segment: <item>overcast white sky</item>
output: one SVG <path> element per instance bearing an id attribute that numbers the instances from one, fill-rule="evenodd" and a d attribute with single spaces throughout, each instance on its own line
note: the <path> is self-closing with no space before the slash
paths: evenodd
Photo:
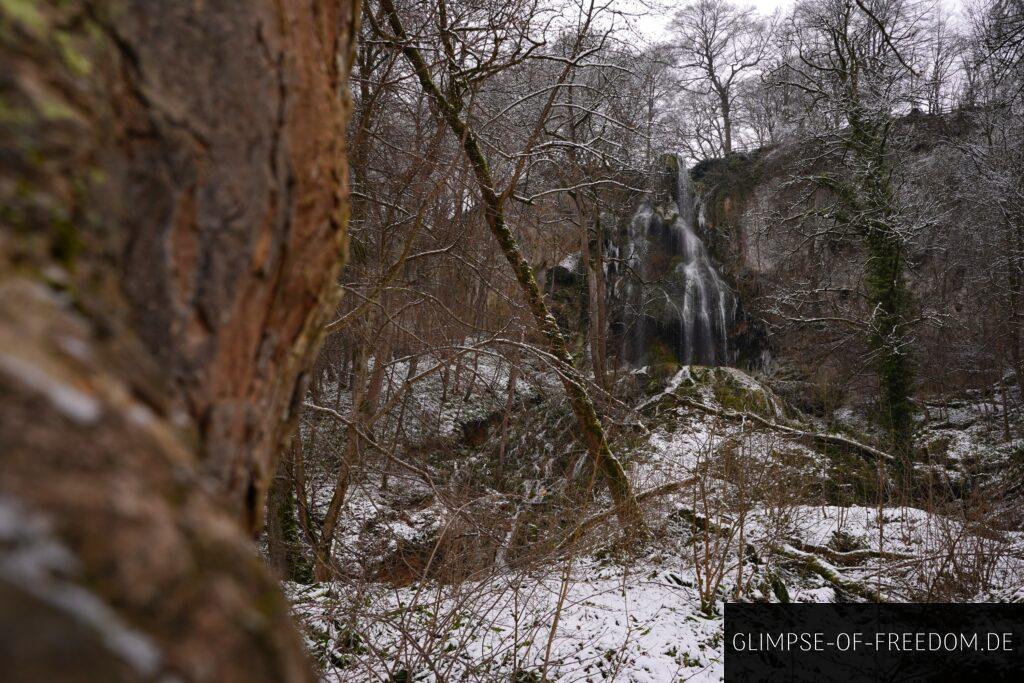
<path id="1" fill-rule="evenodd" d="M 649 15 L 638 19 L 638 25 L 641 31 L 653 40 L 665 37 L 664 31 L 670 17 L 676 9 L 687 4 L 687 0 L 647 0 L 664 9 L 656 9 Z M 794 0 L 739 0 L 735 3 L 742 6 L 753 6 L 761 12 L 767 14 L 777 9 L 785 10 L 793 4 Z M 947 10 L 954 14 L 958 13 L 964 5 L 964 0 L 938 0 Z"/>

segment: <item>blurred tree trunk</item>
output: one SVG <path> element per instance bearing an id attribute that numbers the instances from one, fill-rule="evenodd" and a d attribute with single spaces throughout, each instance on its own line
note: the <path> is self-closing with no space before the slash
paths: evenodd
<path id="1" fill-rule="evenodd" d="M 33 563 L 0 561 L 0 632 L 30 634 L 0 642 L 0 680 L 68 680 L 305 681 L 313 677 L 279 589 L 252 546 L 278 456 L 292 431 L 323 325 L 336 302 L 336 276 L 345 254 L 347 202 L 344 132 L 348 113 L 347 78 L 359 3 L 246 2 L 156 3 L 134 0 L 0 3 L 0 324 L 0 516 L 15 522 L 0 532 L 4 557 L 36 558 Z M 40 555 L 38 548 L 64 548 Z"/>

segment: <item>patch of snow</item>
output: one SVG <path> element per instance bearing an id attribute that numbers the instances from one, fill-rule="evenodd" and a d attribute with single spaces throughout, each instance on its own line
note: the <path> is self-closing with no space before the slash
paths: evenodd
<path id="1" fill-rule="evenodd" d="M 18 501 L 6 496 L 0 496 L 0 572 L 0 578 L 95 630 L 109 649 L 143 676 L 152 677 L 161 670 L 161 655 L 156 645 L 144 634 L 123 623 L 118 615 L 101 598 L 70 580 L 78 565 L 74 556 L 52 536 L 49 524 L 42 518 L 27 511 Z"/>
<path id="2" fill-rule="evenodd" d="M 569 254 L 559 262 L 559 266 L 570 271 L 575 271 L 579 268 L 581 255 L 577 252 L 574 252 Z"/>
<path id="3" fill-rule="evenodd" d="M 537 576 L 503 573 L 489 580 L 461 588 L 437 586 L 349 594 L 345 587 L 325 584 L 311 588 L 289 586 L 299 617 L 316 633 L 310 645 L 325 665 L 324 680 L 329 682 L 388 680 L 389 668 L 407 668 L 415 681 L 459 680 L 464 681 L 508 680 L 516 670 L 554 681 L 612 680 L 635 683 L 657 683 L 676 680 L 717 681 L 723 677 L 722 649 L 723 623 L 721 616 L 705 616 L 691 588 L 696 577 L 682 566 L 664 567 L 647 563 L 628 569 L 583 559 L 569 571 L 567 583 L 556 569 Z M 433 651 L 430 662 L 420 657 L 405 635 Z M 400 612 L 404 616 L 393 622 L 378 615 Z M 352 629 L 358 629 L 360 647 L 352 648 Z"/>
<path id="4" fill-rule="evenodd" d="M 0 369 L 29 388 L 45 396 L 59 412 L 72 421 L 83 426 L 94 424 L 101 416 L 102 408 L 98 400 L 52 376 L 39 367 L 21 358 L 8 354 L 0 354 Z"/>

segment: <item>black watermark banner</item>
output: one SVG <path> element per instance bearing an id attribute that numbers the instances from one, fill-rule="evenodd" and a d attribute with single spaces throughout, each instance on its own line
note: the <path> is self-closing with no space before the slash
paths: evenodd
<path id="1" fill-rule="evenodd" d="M 792 683 L 929 681 L 953 680 L 989 683 L 996 681 L 1024 681 L 1024 605 L 1006 604 L 727 604 L 725 611 L 725 683 L 753 681 L 787 681 Z"/>

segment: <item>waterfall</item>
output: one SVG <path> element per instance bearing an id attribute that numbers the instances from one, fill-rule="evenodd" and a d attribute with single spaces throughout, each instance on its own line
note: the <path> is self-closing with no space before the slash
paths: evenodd
<path id="1" fill-rule="evenodd" d="M 627 266 L 625 291 L 627 302 L 625 349 L 627 358 L 634 366 L 665 361 L 670 353 L 678 363 L 710 366 L 729 365 L 733 360 L 729 344 L 729 335 L 734 322 L 737 302 L 733 293 L 717 272 L 705 245 L 695 230 L 694 191 L 687 172 L 673 158 L 666 173 L 673 181 L 670 187 L 671 201 L 647 201 L 638 208 L 630 223 L 625 254 Z"/>

